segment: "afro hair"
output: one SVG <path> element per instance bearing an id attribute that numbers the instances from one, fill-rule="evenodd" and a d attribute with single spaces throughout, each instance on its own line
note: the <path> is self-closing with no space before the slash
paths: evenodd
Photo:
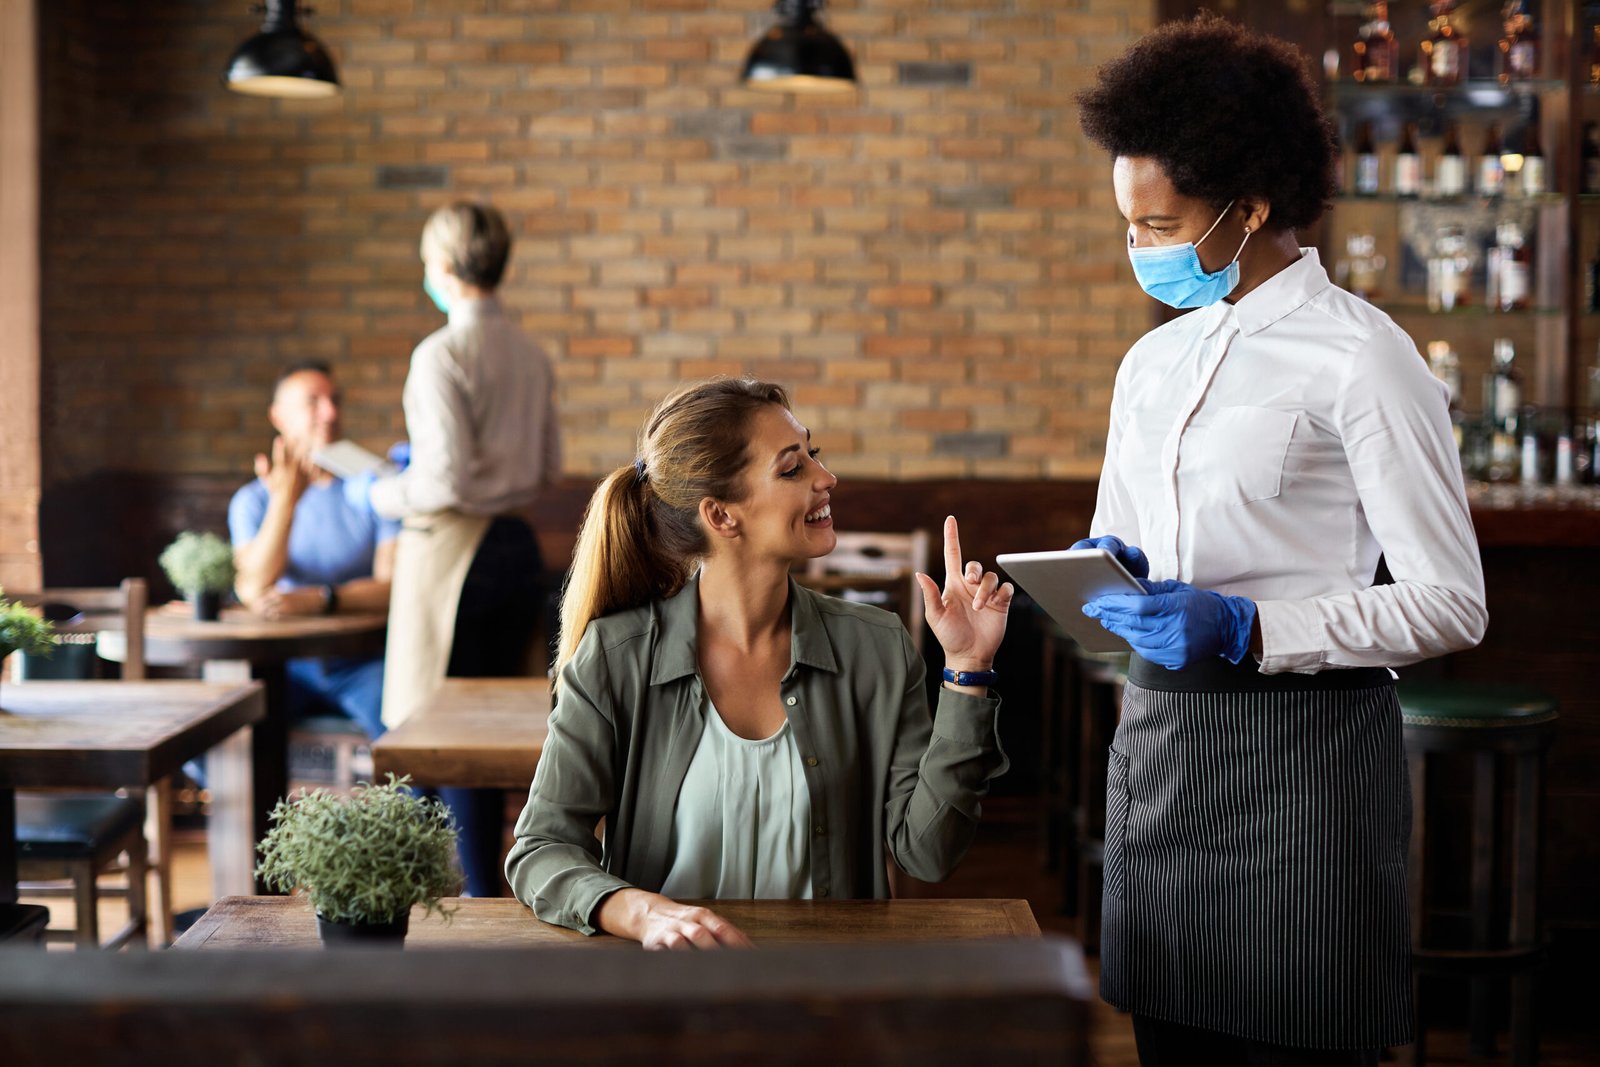
<path id="1" fill-rule="evenodd" d="M 1239 196 L 1259 196 L 1271 204 L 1270 229 L 1304 229 L 1322 216 L 1335 192 L 1339 153 L 1336 129 L 1320 105 L 1318 90 L 1305 59 L 1294 46 L 1207 13 L 1195 18 L 1163 24 L 1099 70 L 1097 84 L 1077 95 L 1084 133 L 1114 157 L 1154 157 L 1180 194 L 1201 200 L 1219 209 Z"/>

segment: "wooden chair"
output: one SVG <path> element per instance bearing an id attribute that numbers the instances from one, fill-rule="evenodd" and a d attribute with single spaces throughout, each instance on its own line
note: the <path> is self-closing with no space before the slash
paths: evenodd
<path id="1" fill-rule="evenodd" d="M 849 599 L 879 604 L 901 616 L 919 655 L 923 646 L 924 625 L 921 594 L 913 575 L 919 571 L 927 573 L 932 535 L 924 528 L 907 533 L 846 532 L 837 534 L 836 549 L 827 556 L 810 560 L 804 575 L 799 578 L 802 584 Z"/>
<path id="2" fill-rule="evenodd" d="M 171 879 L 171 782 L 163 779 L 143 796 L 19 793 L 17 798 L 18 872 L 29 896 L 74 896 L 77 913 L 73 930 L 49 930 L 50 940 L 74 939 L 81 948 L 99 945 L 97 903 L 100 895 L 127 897 L 130 921 L 107 942 L 107 946 L 144 945 L 153 925 L 158 944 L 170 940 L 173 929 Z M 146 675 L 143 651 L 147 588 L 143 578 L 128 578 L 114 589 L 52 588 L 33 593 L 11 593 L 12 599 L 37 607 L 56 618 L 56 632 L 66 638 L 91 636 L 120 620 L 129 650 L 120 669 L 123 680 L 142 680 Z M 122 854 L 128 855 L 126 884 L 100 888 L 97 874 L 114 867 Z M 146 886 L 148 873 L 155 873 L 155 910 L 152 924 Z"/>

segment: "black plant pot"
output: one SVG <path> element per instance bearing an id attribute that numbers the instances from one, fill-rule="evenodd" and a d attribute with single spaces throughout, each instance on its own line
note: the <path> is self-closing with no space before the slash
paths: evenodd
<path id="1" fill-rule="evenodd" d="M 330 921 L 319 912 L 315 913 L 320 940 L 326 948 L 368 946 L 401 948 L 408 931 L 410 913 L 408 908 L 391 923 L 357 924 Z"/>
<path id="2" fill-rule="evenodd" d="M 191 595 L 194 612 L 194 618 L 199 621 L 214 621 L 219 618 L 221 606 L 221 593 L 213 590 L 208 592 L 196 592 Z"/>

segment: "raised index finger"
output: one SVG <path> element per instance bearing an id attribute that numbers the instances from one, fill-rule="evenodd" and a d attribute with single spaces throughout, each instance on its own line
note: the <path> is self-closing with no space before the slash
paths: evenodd
<path id="1" fill-rule="evenodd" d="M 953 584 L 962 579 L 964 570 L 962 559 L 957 521 L 953 515 L 946 517 L 943 530 L 944 538 L 944 559 L 946 571 L 946 589 L 950 588 Z"/>

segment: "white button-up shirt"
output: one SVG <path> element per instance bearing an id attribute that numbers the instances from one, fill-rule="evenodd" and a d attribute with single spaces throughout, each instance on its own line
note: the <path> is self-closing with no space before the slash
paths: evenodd
<path id="1" fill-rule="evenodd" d="M 448 325 L 423 340 L 415 349 L 402 397 L 412 456 L 410 466 L 398 476 L 381 480 L 372 487 L 371 502 L 379 515 L 397 518 L 447 509 L 483 516 L 519 512 L 531 504 L 541 488 L 558 480 L 561 462 L 559 428 L 554 406 L 554 374 L 545 353 L 510 320 L 495 296 L 462 302 L 450 310 Z"/>
<path id="2" fill-rule="evenodd" d="M 1113 534 L 1147 552 L 1153 579 L 1174 579 L 1256 601 L 1263 644 L 1262 673 L 1313 672 L 1329 667 L 1396 666 L 1470 647 L 1480 640 L 1487 622 L 1481 566 L 1448 415 L 1446 387 L 1431 375 L 1412 341 L 1387 315 L 1331 284 L 1314 249 L 1302 249 L 1302 258 L 1232 304 L 1222 301 L 1158 327 L 1133 346 L 1118 371 L 1092 536 Z M 1372 585 L 1380 554 L 1395 583 Z"/>

